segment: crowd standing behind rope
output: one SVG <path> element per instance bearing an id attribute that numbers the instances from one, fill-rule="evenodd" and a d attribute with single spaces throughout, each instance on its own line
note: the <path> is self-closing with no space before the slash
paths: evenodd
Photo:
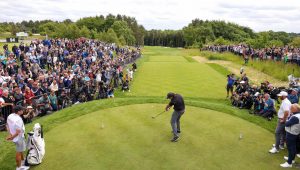
<path id="1" fill-rule="evenodd" d="M 287 62 L 298 64 L 300 67 L 300 48 L 296 48 L 288 46 L 284 47 L 262 48 L 264 49 L 255 49 L 249 46 L 245 45 L 217 45 L 213 46 L 207 46 L 203 49 L 218 52 L 231 52 L 237 55 L 239 55 L 243 57 L 245 61 L 245 64 L 247 64 L 249 59 L 264 60 L 269 60 L 282 61 L 286 63 L 289 63 Z"/>
<path id="2" fill-rule="evenodd" d="M 48 113 L 62 109 L 76 103 L 90 101 L 96 99 L 101 99 L 110 97 L 114 97 L 114 90 L 120 86 L 123 91 L 130 91 L 129 87 L 129 83 L 133 78 L 133 72 L 137 70 L 137 65 L 133 62 L 142 55 L 139 48 L 130 49 L 129 47 L 121 48 L 113 44 L 108 44 L 103 42 L 81 38 L 76 40 L 61 39 L 39 40 L 33 41 L 29 44 L 22 43 L 18 46 L 14 45 L 11 50 L 5 44 L 3 47 L 4 53 L 0 54 L 0 108 L 0 131 L 4 124 L 14 105 L 20 105 L 27 108 L 23 117 L 25 123 L 30 122 L 35 116 L 42 116 Z M 133 64 L 129 69 L 123 70 L 128 64 Z"/>

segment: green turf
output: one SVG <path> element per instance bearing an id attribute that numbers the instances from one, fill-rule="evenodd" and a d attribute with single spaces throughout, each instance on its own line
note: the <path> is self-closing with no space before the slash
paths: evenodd
<path id="1" fill-rule="evenodd" d="M 34 121 L 43 124 L 45 129 L 46 145 L 47 154 L 43 164 L 34 169 L 278 169 L 279 163 L 283 163 L 282 157 L 287 154 L 286 151 L 276 155 L 269 155 L 267 152 L 274 140 L 273 132 L 275 128 L 276 120 L 270 122 L 256 116 L 251 115 L 245 110 L 239 110 L 230 106 L 229 101 L 225 99 L 226 70 L 222 67 L 194 62 L 191 57 L 199 51 L 191 50 L 155 47 L 144 47 L 143 56 L 138 62 L 138 69 L 131 84 L 131 92 L 124 93 L 116 90 L 116 99 L 94 101 L 84 104 L 79 104 Z M 170 90 L 184 95 L 187 106 L 187 113 L 183 118 L 183 129 L 182 140 L 174 145 L 168 141 L 171 137 L 169 121 L 170 113 L 164 115 L 155 121 L 151 119 L 152 115 L 162 110 L 167 102 L 165 96 Z M 14 144 L 4 141 L 7 132 L 1 132 L 0 137 L 0 169 L 13 169 L 15 165 L 14 160 Z M 101 131 L 100 126 L 102 119 L 106 128 Z M 241 131 L 244 137 L 242 140 L 237 140 Z M 33 124 L 26 125 L 27 131 L 31 129 Z"/>
<path id="2" fill-rule="evenodd" d="M 139 69 L 138 75 L 131 88 L 132 93 L 128 94 L 130 96 L 161 96 L 167 94 L 167 92 L 171 91 L 179 93 L 187 97 L 196 97 L 219 98 L 225 96 L 225 92 L 224 88 L 220 88 L 220 84 L 225 87 L 226 82 L 226 78 L 213 69 L 207 65 L 194 62 L 190 62 L 183 57 L 182 56 L 182 49 L 172 49 L 171 56 L 167 57 L 164 50 L 168 51 L 171 49 L 162 49 L 164 48 L 157 49 L 157 47 L 146 47 L 146 53 L 144 53 L 145 61 Z M 148 49 L 149 50 L 155 51 L 151 53 L 147 53 Z"/>
<path id="3" fill-rule="evenodd" d="M 270 166 L 275 167 L 280 163 L 280 158 L 267 155 L 264 149 L 270 146 L 256 139 L 263 139 L 267 141 L 272 141 L 272 135 L 267 131 L 243 120 L 219 112 L 192 107 L 188 107 L 186 113 L 182 118 L 182 139 L 177 143 L 170 143 L 169 140 L 172 136 L 170 132 L 169 118 L 171 113 L 166 113 L 156 119 L 152 119 L 151 116 L 161 111 L 164 105 L 150 104 L 144 104 L 140 105 L 134 105 L 102 110 L 82 116 L 67 122 L 56 127 L 46 134 L 47 144 L 48 151 L 43 164 L 33 169 L 71 169 L 107 169 L 217 169 L 254 169 L 259 166 L 262 169 L 268 169 Z M 243 133 L 243 138 L 239 140 L 240 133 Z M 100 127 L 104 125 L 103 129 Z"/>

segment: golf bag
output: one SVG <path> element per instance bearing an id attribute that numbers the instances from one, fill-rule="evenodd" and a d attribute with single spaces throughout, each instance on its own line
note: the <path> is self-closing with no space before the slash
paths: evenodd
<path id="1" fill-rule="evenodd" d="M 28 153 L 26 159 L 27 164 L 32 165 L 37 165 L 43 162 L 42 161 L 42 160 L 45 154 L 45 142 L 43 136 L 43 131 L 41 125 L 38 123 L 37 122 L 34 126 L 33 131 L 28 133 L 28 139 L 27 143 Z"/>

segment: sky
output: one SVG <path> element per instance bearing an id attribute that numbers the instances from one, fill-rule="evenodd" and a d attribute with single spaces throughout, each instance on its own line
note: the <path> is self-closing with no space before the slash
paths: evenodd
<path id="1" fill-rule="evenodd" d="M 193 19 L 197 18 L 205 20 L 223 20 L 235 23 L 252 28 L 255 32 L 270 30 L 292 32 L 300 33 L 300 0 L 211 0 L 12 0 L 14 1 L 0 0 L 0 22 L 8 22 L 12 21 L 16 22 L 24 20 L 39 20 L 48 19 L 61 21 L 65 19 L 69 19 L 75 21 L 83 17 L 112 14 L 116 15 L 119 14 L 133 17 L 148 30 L 153 29 L 180 29 L 189 24 Z"/>

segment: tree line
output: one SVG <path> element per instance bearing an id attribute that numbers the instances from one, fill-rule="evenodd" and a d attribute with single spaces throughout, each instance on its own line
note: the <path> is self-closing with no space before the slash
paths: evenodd
<path id="1" fill-rule="evenodd" d="M 151 30 L 146 32 L 145 37 L 145 45 L 165 46 L 176 47 L 191 47 L 200 48 L 206 45 L 226 45 L 243 43 L 251 46 L 254 48 L 277 47 L 281 47 L 285 45 L 292 45 L 300 48 L 300 34 L 292 33 L 281 32 L 267 31 L 255 33 L 251 28 L 238 25 L 233 23 L 222 21 L 212 21 L 195 19 L 187 26 L 180 30 L 175 31 L 171 30 Z"/>
<path id="2" fill-rule="evenodd" d="M 213 20 L 212 21 L 196 19 L 180 30 L 145 30 L 145 28 L 137 22 L 135 18 L 123 15 L 114 15 L 110 14 L 106 16 L 101 15 L 99 16 L 82 18 L 74 22 L 69 19 L 60 22 L 48 20 L 36 21 L 24 21 L 16 23 L 12 22 L 4 22 L 0 23 L 0 32 L 11 32 L 14 36 L 16 32 L 23 31 L 30 33 L 39 33 L 42 35 L 47 35 L 52 38 L 61 37 L 69 38 L 73 39 L 83 37 L 102 40 L 108 42 L 114 42 L 120 45 L 142 45 L 157 46 L 180 47 L 191 47 L 200 48 L 206 45 L 212 44 L 217 45 L 226 45 L 243 43 L 251 46 L 254 48 L 261 48 L 278 46 L 292 45 L 296 47 L 300 47 L 300 34 L 292 33 L 268 31 L 255 33 L 251 28 L 229 22 Z"/>
<path id="3" fill-rule="evenodd" d="M 144 45 L 144 38 L 145 30 L 143 26 L 138 24 L 135 18 L 122 15 L 114 15 L 110 14 L 106 16 L 102 15 L 93 17 L 88 17 L 82 18 L 74 22 L 69 19 L 60 22 L 58 21 L 45 20 L 39 21 L 24 21 L 16 23 L 12 22 L 6 22 L 0 23 L 0 32 L 11 32 L 12 35 L 14 35 L 18 32 L 23 31 L 28 32 L 30 35 L 34 33 L 38 33 L 42 35 L 48 35 L 48 37 L 54 38 L 61 37 L 73 39 L 81 37 L 91 38 L 96 39 L 100 39 L 107 42 L 112 42 L 117 43 L 121 45 Z"/>

